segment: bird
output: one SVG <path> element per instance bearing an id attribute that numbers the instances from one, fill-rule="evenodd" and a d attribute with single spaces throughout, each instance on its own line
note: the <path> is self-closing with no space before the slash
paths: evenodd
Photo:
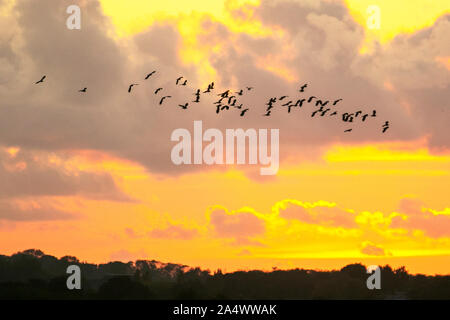
<path id="1" fill-rule="evenodd" d="M 329 115 L 332 116 L 337 115 L 337 112 L 336 111 L 331 114 Z"/>
<path id="2" fill-rule="evenodd" d="M 278 99 L 278 100 L 282 101 L 283 100 L 289 96 L 283 96 Z"/>
<path id="3" fill-rule="evenodd" d="M 238 109 L 242 109 L 243 105 L 243 104 L 238 105 L 240 106 L 233 106 Z"/>
<path id="4" fill-rule="evenodd" d="M 87 88 L 86 87 L 80 90 L 78 91 L 81 92 L 86 93 L 87 92 Z"/>
<path id="5" fill-rule="evenodd" d="M 220 96 L 223 98 L 228 98 L 228 97 L 230 90 L 227 90 L 224 92 L 217 95 Z"/>
<path id="6" fill-rule="evenodd" d="M 241 89 L 240 91 L 236 92 L 238 95 L 242 96 L 243 94 L 243 90 Z"/>
<path id="7" fill-rule="evenodd" d="M 190 103 L 186 103 L 183 105 L 179 105 L 182 109 L 186 110 L 189 104 Z"/>
<path id="8" fill-rule="evenodd" d="M 373 112 L 371 116 L 372 117 L 376 117 L 377 113 L 376 110 L 373 110 Z"/>
<path id="9" fill-rule="evenodd" d="M 296 106 L 302 107 L 304 101 L 306 101 L 306 99 L 301 99 L 297 100 L 297 101 L 295 105 Z"/>
<path id="10" fill-rule="evenodd" d="M 389 129 L 388 125 L 387 127 L 384 127 L 382 131 L 382 133 L 384 133 Z"/>
<path id="11" fill-rule="evenodd" d="M 40 80 L 35 83 L 36 84 L 43 83 L 46 78 L 46 75 L 44 75 Z"/>
<path id="12" fill-rule="evenodd" d="M 299 92 L 304 92 L 305 88 L 307 88 L 308 84 L 304 84 L 300 89 Z"/>
<path id="13" fill-rule="evenodd" d="M 221 107 L 221 106 L 222 105 L 218 104 L 216 109 L 216 113 L 219 114 Z"/>
<path id="14" fill-rule="evenodd" d="M 250 91 L 254 89 L 253 87 L 246 87 L 247 90 Z"/>
<path id="15" fill-rule="evenodd" d="M 243 117 L 249 109 L 248 108 L 243 110 L 242 110 L 240 114 L 241 117 Z"/>
<path id="16" fill-rule="evenodd" d="M 262 115 L 265 116 L 270 116 L 271 115 L 271 111 L 269 109 L 266 114 Z"/>
<path id="17" fill-rule="evenodd" d="M 288 102 L 282 105 L 283 106 L 288 106 L 293 102 L 291 101 Z"/>
<path id="18" fill-rule="evenodd" d="M 353 129 L 348 129 L 343 132 L 351 132 L 352 130 Z"/>
<path id="19" fill-rule="evenodd" d="M 229 110 L 230 107 L 227 105 L 225 105 L 221 107 L 221 110 L 225 110 L 223 109 Z"/>
<path id="20" fill-rule="evenodd" d="M 182 86 L 186 86 L 188 81 L 186 79 L 182 84 Z"/>
<path id="21" fill-rule="evenodd" d="M 163 88 L 159 88 L 155 90 L 157 91 L 154 92 L 155 95 L 159 93 L 159 91 L 163 90 Z"/>
<path id="22" fill-rule="evenodd" d="M 149 79 L 152 75 L 156 73 L 156 71 L 152 71 L 152 72 L 148 74 L 145 78 L 145 80 Z"/>
<path id="23" fill-rule="evenodd" d="M 368 116 L 368 114 L 366 114 L 362 116 L 362 121 L 364 122 Z"/>
<path id="24" fill-rule="evenodd" d="M 322 112 L 321 115 L 322 117 L 325 116 L 326 113 L 332 109 L 328 108 Z"/>
<path id="25" fill-rule="evenodd" d="M 139 84 L 131 84 L 128 89 L 129 94 L 130 93 L 134 85 L 135 86 Z"/>
<path id="26" fill-rule="evenodd" d="M 325 106 L 330 102 L 328 101 L 323 102 L 322 100 L 317 100 L 316 102 L 316 106 L 319 106 L 319 103 L 322 107 Z"/>
<path id="27" fill-rule="evenodd" d="M 311 96 L 308 100 L 307 102 L 309 103 L 314 99 L 318 97 L 312 96 Z"/>
<path id="28" fill-rule="evenodd" d="M 344 99 L 337 99 L 339 100 L 335 100 L 333 104 L 334 105 L 335 105 Z"/>
<path id="29" fill-rule="evenodd" d="M 315 111 L 314 111 L 311 116 L 312 117 L 314 117 L 315 116 L 318 111 L 319 113 L 319 110 Z"/>
<path id="30" fill-rule="evenodd" d="M 355 117 L 358 117 L 361 113 L 362 115 L 362 111 L 358 111 L 355 113 Z"/>
<path id="31" fill-rule="evenodd" d="M 162 97 L 159 104 L 162 105 L 165 99 L 170 98 L 172 97 L 170 96 L 166 96 Z"/>
<path id="32" fill-rule="evenodd" d="M 199 96 L 200 96 L 200 93 L 201 89 L 198 89 L 194 95 Z"/>
<path id="33" fill-rule="evenodd" d="M 200 101 L 200 97 L 198 94 L 196 97 L 196 100 L 192 101 L 195 103 L 199 103 Z"/>
<path id="34" fill-rule="evenodd" d="M 176 79 L 176 85 L 178 85 L 180 80 L 183 79 L 183 76 L 182 76 Z"/>

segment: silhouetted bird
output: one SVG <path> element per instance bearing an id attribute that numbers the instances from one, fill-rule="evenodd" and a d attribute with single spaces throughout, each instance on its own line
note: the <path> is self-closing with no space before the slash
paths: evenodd
<path id="1" fill-rule="evenodd" d="M 163 88 L 159 88 L 155 90 L 157 91 L 154 92 L 155 96 L 157 94 L 162 90 L 163 90 Z"/>
<path id="2" fill-rule="evenodd" d="M 221 96 L 223 98 L 228 98 L 228 97 L 230 90 L 228 90 L 222 93 L 218 94 L 218 96 Z"/>
<path id="3" fill-rule="evenodd" d="M 362 115 L 362 111 L 357 111 L 355 114 L 355 118 L 359 116 L 361 113 Z"/>
<path id="4" fill-rule="evenodd" d="M 236 92 L 238 95 L 242 96 L 243 94 L 243 90 L 241 89 L 240 91 Z"/>
<path id="5" fill-rule="evenodd" d="M 243 110 L 242 110 L 240 114 L 241 117 L 243 117 L 249 109 L 248 108 Z"/>
<path id="6" fill-rule="evenodd" d="M 283 106 L 287 106 L 291 104 L 293 102 L 291 101 L 288 102 L 282 105 Z"/>
<path id="7" fill-rule="evenodd" d="M 307 100 L 305 99 L 300 99 L 299 101 L 298 99 L 295 105 L 297 108 L 297 106 L 302 107 L 303 103 Z"/>
<path id="8" fill-rule="evenodd" d="M 152 72 L 148 74 L 145 78 L 145 80 L 149 79 L 152 75 L 156 73 L 156 71 L 152 71 Z"/>
<path id="9" fill-rule="evenodd" d="M 221 110 L 226 110 L 224 109 L 229 110 L 229 106 L 227 105 L 223 106 L 222 106 Z"/>
<path id="10" fill-rule="evenodd" d="M 254 89 L 253 87 L 246 87 L 247 90 L 250 91 Z"/>
<path id="11" fill-rule="evenodd" d="M 218 106 L 217 104 L 216 113 L 219 114 L 221 107 L 220 103 Z"/>
<path id="12" fill-rule="evenodd" d="M 316 102 L 316 106 L 317 106 L 321 105 L 322 107 L 327 105 L 329 102 L 329 101 L 322 102 L 324 101 L 320 100 L 317 100 Z"/>
<path id="13" fill-rule="evenodd" d="M 368 114 L 364 114 L 366 115 L 363 115 L 362 120 L 364 122 L 368 116 Z"/>
<path id="14" fill-rule="evenodd" d="M 82 88 L 84 89 L 79 90 L 79 92 L 86 93 L 87 92 L 87 88 Z"/>
<path id="15" fill-rule="evenodd" d="M 188 81 L 186 79 L 182 84 L 182 86 L 186 86 Z"/>
<path id="16" fill-rule="evenodd" d="M 271 110 L 267 111 L 267 113 L 262 116 L 270 116 L 271 115 L 271 111 L 269 111 Z"/>
<path id="17" fill-rule="evenodd" d="M 228 104 L 230 104 L 233 98 L 237 98 L 234 96 L 230 96 L 228 99 Z"/>
<path id="18" fill-rule="evenodd" d="M 337 112 L 336 111 L 331 114 L 329 115 L 332 116 L 337 115 Z"/>
<path id="19" fill-rule="evenodd" d="M 128 89 L 129 94 L 131 92 L 133 87 L 137 85 L 140 85 L 138 84 L 131 84 Z"/>
<path id="20" fill-rule="evenodd" d="M 288 97 L 289 96 L 283 96 L 279 98 L 279 101 L 281 101 Z"/>
<path id="21" fill-rule="evenodd" d="M 189 104 L 190 103 L 186 103 L 183 105 L 178 105 L 183 109 L 187 109 L 187 108 Z"/>
<path id="22" fill-rule="evenodd" d="M 195 103 L 199 103 L 200 101 L 200 97 L 198 94 L 196 97 L 196 100 L 192 101 Z"/>
<path id="23" fill-rule="evenodd" d="M 44 75 L 40 80 L 35 83 L 36 84 L 43 83 L 46 78 L 46 75 Z"/>
<path id="24" fill-rule="evenodd" d="M 242 109 L 243 105 L 243 104 L 238 105 L 240 106 L 235 106 L 235 108 L 240 109 Z"/>
<path id="25" fill-rule="evenodd" d="M 344 99 L 337 99 L 339 100 L 335 100 L 333 104 L 334 105 L 335 105 Z"/>
<path id="26" fill-rule="evenodd" d="M 308 100 L 307 102 L 309 103 L 314 99 L 318 97 L 312 96 L 311 96 Z"/>
<path id="27" fill-rule="evenodd" d="M 183 80 L 183 76 L 182 76 L 176 79 L 176 85 L 178 85 L 181 80 L 182 78 Z"/>
<path id="28" fill-rule="evenodd" d="M 377 114 L 376 110 L 373 110 L 373 112 L 371 116 L 372 117 L 376 117 L 377 115 Z"/>
<path id="29" fill-rule="evenodd" d="M 165 99 L 171 98 L 171 96 L 165 96 L 163 97 L 162 97 L 159 104 L 162 105 Z"/>
<path id="30" fill-rule="evenodd" d="M 326 113 L 332 109 L 329 108 L 325 110 L 321 113 L 321 116 L 325 116 Z"/>
<path id="31" fill-rule="evenodd" d="M 304 85 L 300 88 L 299 92 L 304 92 L 308 85 L 306 84 Z"/>
<path id="32" fill-rule="evenodd" d="M 351 132 L 352 130 L 353 129 L 348 129 L 343 132 Z"/>

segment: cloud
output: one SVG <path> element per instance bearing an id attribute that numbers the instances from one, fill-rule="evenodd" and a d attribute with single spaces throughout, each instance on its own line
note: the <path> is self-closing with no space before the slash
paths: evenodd
<path id="1" fill-rule="evenodd" d="M 197 229 L 193 229 L 187 228 L 181 225 L 170 225 L 163 229 L 154 229 L 148 232 L 148 236 L 151 238 L 164 239 L 174 239 L 187 240 L 191 240 L 196 237 L 199 233 Z"/>
<path id="2" fill-rule="evenodd" d="M 53 155 L 47 155 L 46 153 L 18 150 L 13 156 L 4 150 L 0 150 L 0 182 L 0 199 L 49 196 L 70 196 L 79 195 L 83 197 L 102 200 L 123 201 L 133 201 L 120 190 L 109 173 L 99 172 L 90 172 L 72 168 L 72 170 L 64 166 L 64 158 L 58 158 Z"/>
<path id="3" fill-rule="evenodd" d="M 364 242 L 361 251 L 361 253 L 371 256 L 385 256 L 386 254 L 385 250 L 382 247 L 374 245 L 375 244 L 368 242 Z"/>
<path id="4" fill-rule="evenodd" d="M 226 238 L 233 239 L 232 244 L 239 246 L 248 245 L 255 246 L 260 246 L 261 243 L 251 238 L 261 236 L 265 233 L 265 221 L 252 213 L 243 211 L 238 211 L 229 213 L 224 209 L 217 208 L 209 213 L 209 222 L 214 231 L 215 235 L 221 238 Z"/>
<path id="5" fill-rule="evenodd" d="M 194 120 L 203 119 L 205 127 L 226 128 L 281 128 L 280 160 L 320 156 L 320 152 L 310 152 L 340 141 L 347 143 L 360 143 L 384 140 L 411 140 L 431 133 L 431 141 L 435 147 L 448 148 L 450 142 L 444 133 L 445 117 L 435 115 L 448 99 L 448 70 L 434 59 L 449 56 L 445 39 L 449 21 L 444 16 L 426 31 L 399 38 L 369 55 L 361 56 L 358 51 L 364 38 L 364 30 L 352 19 L 344 3 L 324 1 L 307 2 L 279 1 L 263 1 L 258 5 L 234 10 L 269 32 L 263 34 L 253 33 L 244 28 L 239 32 L 225 23 L 212 20 L 208 15 L 188 15 L 183 17 L 191 22 L 199 20 L 205 29 L 186 37 L 186 30 L 182 36 L 174 19 L 159 21 L 140 33 L 120 40 L 110 36 L 113 29 L 111 22 L 103 13 L 98 1 L 82 3 L 82 30 L 72 31 L 65 28 L 65 9 L 71 1 L 35 1 L 25 0 L 16 3 L 10 25 L 17 39 L 5 43 L 0 50 L 0 57 L 5 74 L 0 82 L 0 92 L 3 98 L 0 110 L 0 144 L 51 153 L 67 150 L 95 150 L 140 163 L 151 172 L 174 176 L 189 171 L 213 169 L 205 166 L 174 166 L 170 160 L 170 133 L 177 128 L 191 128 Z M 355 129 L 359 134 L 343 135 L 347 125 L 331 117 L 311 119 L 309 106 L 289 114 L 277 106 L 271 119 L 262 119 L 261 114 L 269 97 L 285 94 L 297 98 L 299 82 L 292 82 L 292 77 L 309 83 L 308 93 L 328 99 L 344 98 L 344 102 L 339 107 L 340 112 L 353 111 L 357 108 L 367 112 L 379 109 L 379 117 Z M 234 111 L 218 116 L 214 113 L 213 97 L 202 96 L 202 101 L 180 116 L 180 110 L 171 107 L 192 97 L 193 92 L 207 81 L 216 80 L 217 90 L 252 86 L 256 89 L 241 99 L 251 110 L 243 120 Z M 199 50 L 204 64 L 186 64 L 180 57 L 180 52 L 186 54 Z M 160 108 L 153 90 L 162 85 L 165 93 L 173 96 L 170 103 Z M 204 79 L 202 65 L 213 66 L 217 79 Z M 176 87 L 173 80 L 182 74 L 189 80 L 189 88 Z M 390 119 L 392 125 L 387 135 L 380 132 L 383 121 Z M 32 84 L 43 74 L 48 75 L 44 87 Z M 141 85 L 130 95 L 125 90 L 132 81 Z M 159 70 L 153 79 L 144 82 L 143 77 L 152 70 Z M 389 79 L 397 91 L 386 90 L 384 84 Z M 88 94 L 79 95 L 77 89 L 88 86 Z M 185 52 L 187 43 L 196 45 L 191 51 Z M 401 103 L 413 106 L 409 112 Z"/>
<path id="6" fill-rule="evenodd" d="M 314 204 L 304 203 L 294 200 L 286 200 L 279 202 L 276 206 L 280 217 L 289 220 L 296 220 L 310 224 L 317 224 L 325 226 L 341 227 L 348 228 L 353 228 L 357 226 L 355 219 L 356 216 L 352 213 L 345 210 L 341 209 L 334 204 L 323 201 Z"/>
<path id="7" fill-rule="evenodd" d="M 50 203 L 48 203 L 41 201 L 18 201 L 0 200 L 0 220 L 13 221 L 48 221 L 69 220 L 78 218 L 80 216 L 74 213 L 59 209 Z"/>
<path id="8" fill-rule="evenodd" d="M 426 236 L 433 238 L 450 237 L 450 215 L 442 214 L 435 214 L 432 210 L 425 207 L 423 202 L 416 199 L 406 198 L 401 200 L 399 207 L 399 211 L 400 215 L 393 217 L 390 226 L 392 228 L 403 228 L 411 231 L 418 230 L 423 231 Z"/>

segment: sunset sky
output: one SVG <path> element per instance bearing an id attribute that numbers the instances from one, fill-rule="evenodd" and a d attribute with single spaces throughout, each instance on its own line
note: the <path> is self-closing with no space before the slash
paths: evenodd
<path id="1" fill-rule="evenodd" d="M 336 269 L 351 263 L 403 265 L 412 273 L 450 274 L 450 2 L 446 0 L 167 0 L 163 1 L 81 0 L 0 0 L 0 254 L 10 254 L 34 247 L 54 256 L 76 255 L 80 260 L 97 263 L 118 260 L 152 259 L 221 270 L 291 268 Z M 174 166 L 169 157 L 174 144 L 170 139 L 172 131 L 180 127 L 193 131 L 193 120 L 202 120 L 204 128 L 280 129 L 280 167 L 276 176 L 260 176 L 259 165 Z M 352 124 L 353 132 L 343 133 L 350 125 L 331 117 L 311 118 L 311 105 L 288 113 L 280 107 L 269 117 L 263 117 L 268 99 L 288 94 L 292 100 L 313 95 L 332 101 L 342 98 L 338 112 L 377 111 L 378 117 Z M 232 111 L 217 116 L 211 96 L 183 111 L 176 105 L 194 100 L 193 92 L 215 81 L 215 94 L 230 89 L 235 92 L 247 86 L 255 87 L 241 101 L 250 110 L 245 118 Z M 68 30 L 66 8 L 73 3 L 81 7 L 81 30 Z M 382 25 L 379 30 L 367 28 L 368 6 L 379 5 Z M 173 98 L 161 108 L 154 91 L 159 87 Z M 175 79 L 183 75 L 190 83 L 185 87 L 175 86 Z M 380 126 L 389 120 L 390 129 L 383 134 Z M 143 78 L 154 69 L 158 71 L 149 81 Z M 139 83 L 130 95 L 127 90 L 130 83 Z M 43 75 L 48 76 L 43 84 L 34 85 Z M 303 95 L 298 88 L 307 82 L 308 87 Z M 77 91 L 88 86 L 86 95 Z"/>

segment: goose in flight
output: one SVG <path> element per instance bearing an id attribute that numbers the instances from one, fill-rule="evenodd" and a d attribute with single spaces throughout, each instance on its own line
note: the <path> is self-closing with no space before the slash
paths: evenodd
<path id="1" fill-rule="evenodd" d="M 185 103 L 184 105 L 180 105 L 178 106 L 185 110 L 188 108 L 189 103 Z"/>
<path id="2" fill-rule="evenodd" d="M 151 73 L 147 74 L 147 77 L 146 75 L 145 80 L 148 80 L 152 75 L 156 73 L 156 71 L 152 71 Z"/>
<path id="3" fill-rule="evenodd" d="M 163 90 L 163 88 L 159 88 L 155 90 L 157 91 L 154 92 L 155 96 L 157 94 L 162 90 Z"/>
<path id="4" fill-rule="evenodd" d="M 86 87 L 78 91 L 79 92 L 86 93 L 87 92 L 87 88 Z"/>
<path id="5" fill-rule="evenodd" d="M 248 108 L 243 110 L 242 110 L 240 114 L 241 117 L 243 117 L 249 109 Z"/>
<path id="6" fill-rule="evenodd" d="M 307 89 L 308 84 L 304 84 L 300 89 L 299 92 L 304 92 L 305 90 L 306 87 Z"/>
<path id="7" fill-rule="evenodd" d="M 35 83 L 36 84 L 43 83 L 46 78 L 46 75 L 44 75 L 40 80 Z"/>
<path id="8" fill-rule="evenodd" d="M 170 98 L 172 97 L 170 96 L 166 96 L 162 97 L 159 104 L 162 105 L 165 99 Z"/>
<path id="9" fill-rule="evenodd" d="M 183 76 L 182 76 L 176 79 L 176 85 L 180 84 L 179 83 L 183 78 Z"/>
<path id="10" fill-rule="evenodd" d="M 333 106 L 334 106 L 338 103 L 344 99 L 339 99 L 334 101 Z"/>
<path id="11" fill-rule="evenodd" d="M 131 84 L 128 89 L 128 92 L 131 93 L 133 87 L 137 85 L 140 85 L 138 84 Z"/>

